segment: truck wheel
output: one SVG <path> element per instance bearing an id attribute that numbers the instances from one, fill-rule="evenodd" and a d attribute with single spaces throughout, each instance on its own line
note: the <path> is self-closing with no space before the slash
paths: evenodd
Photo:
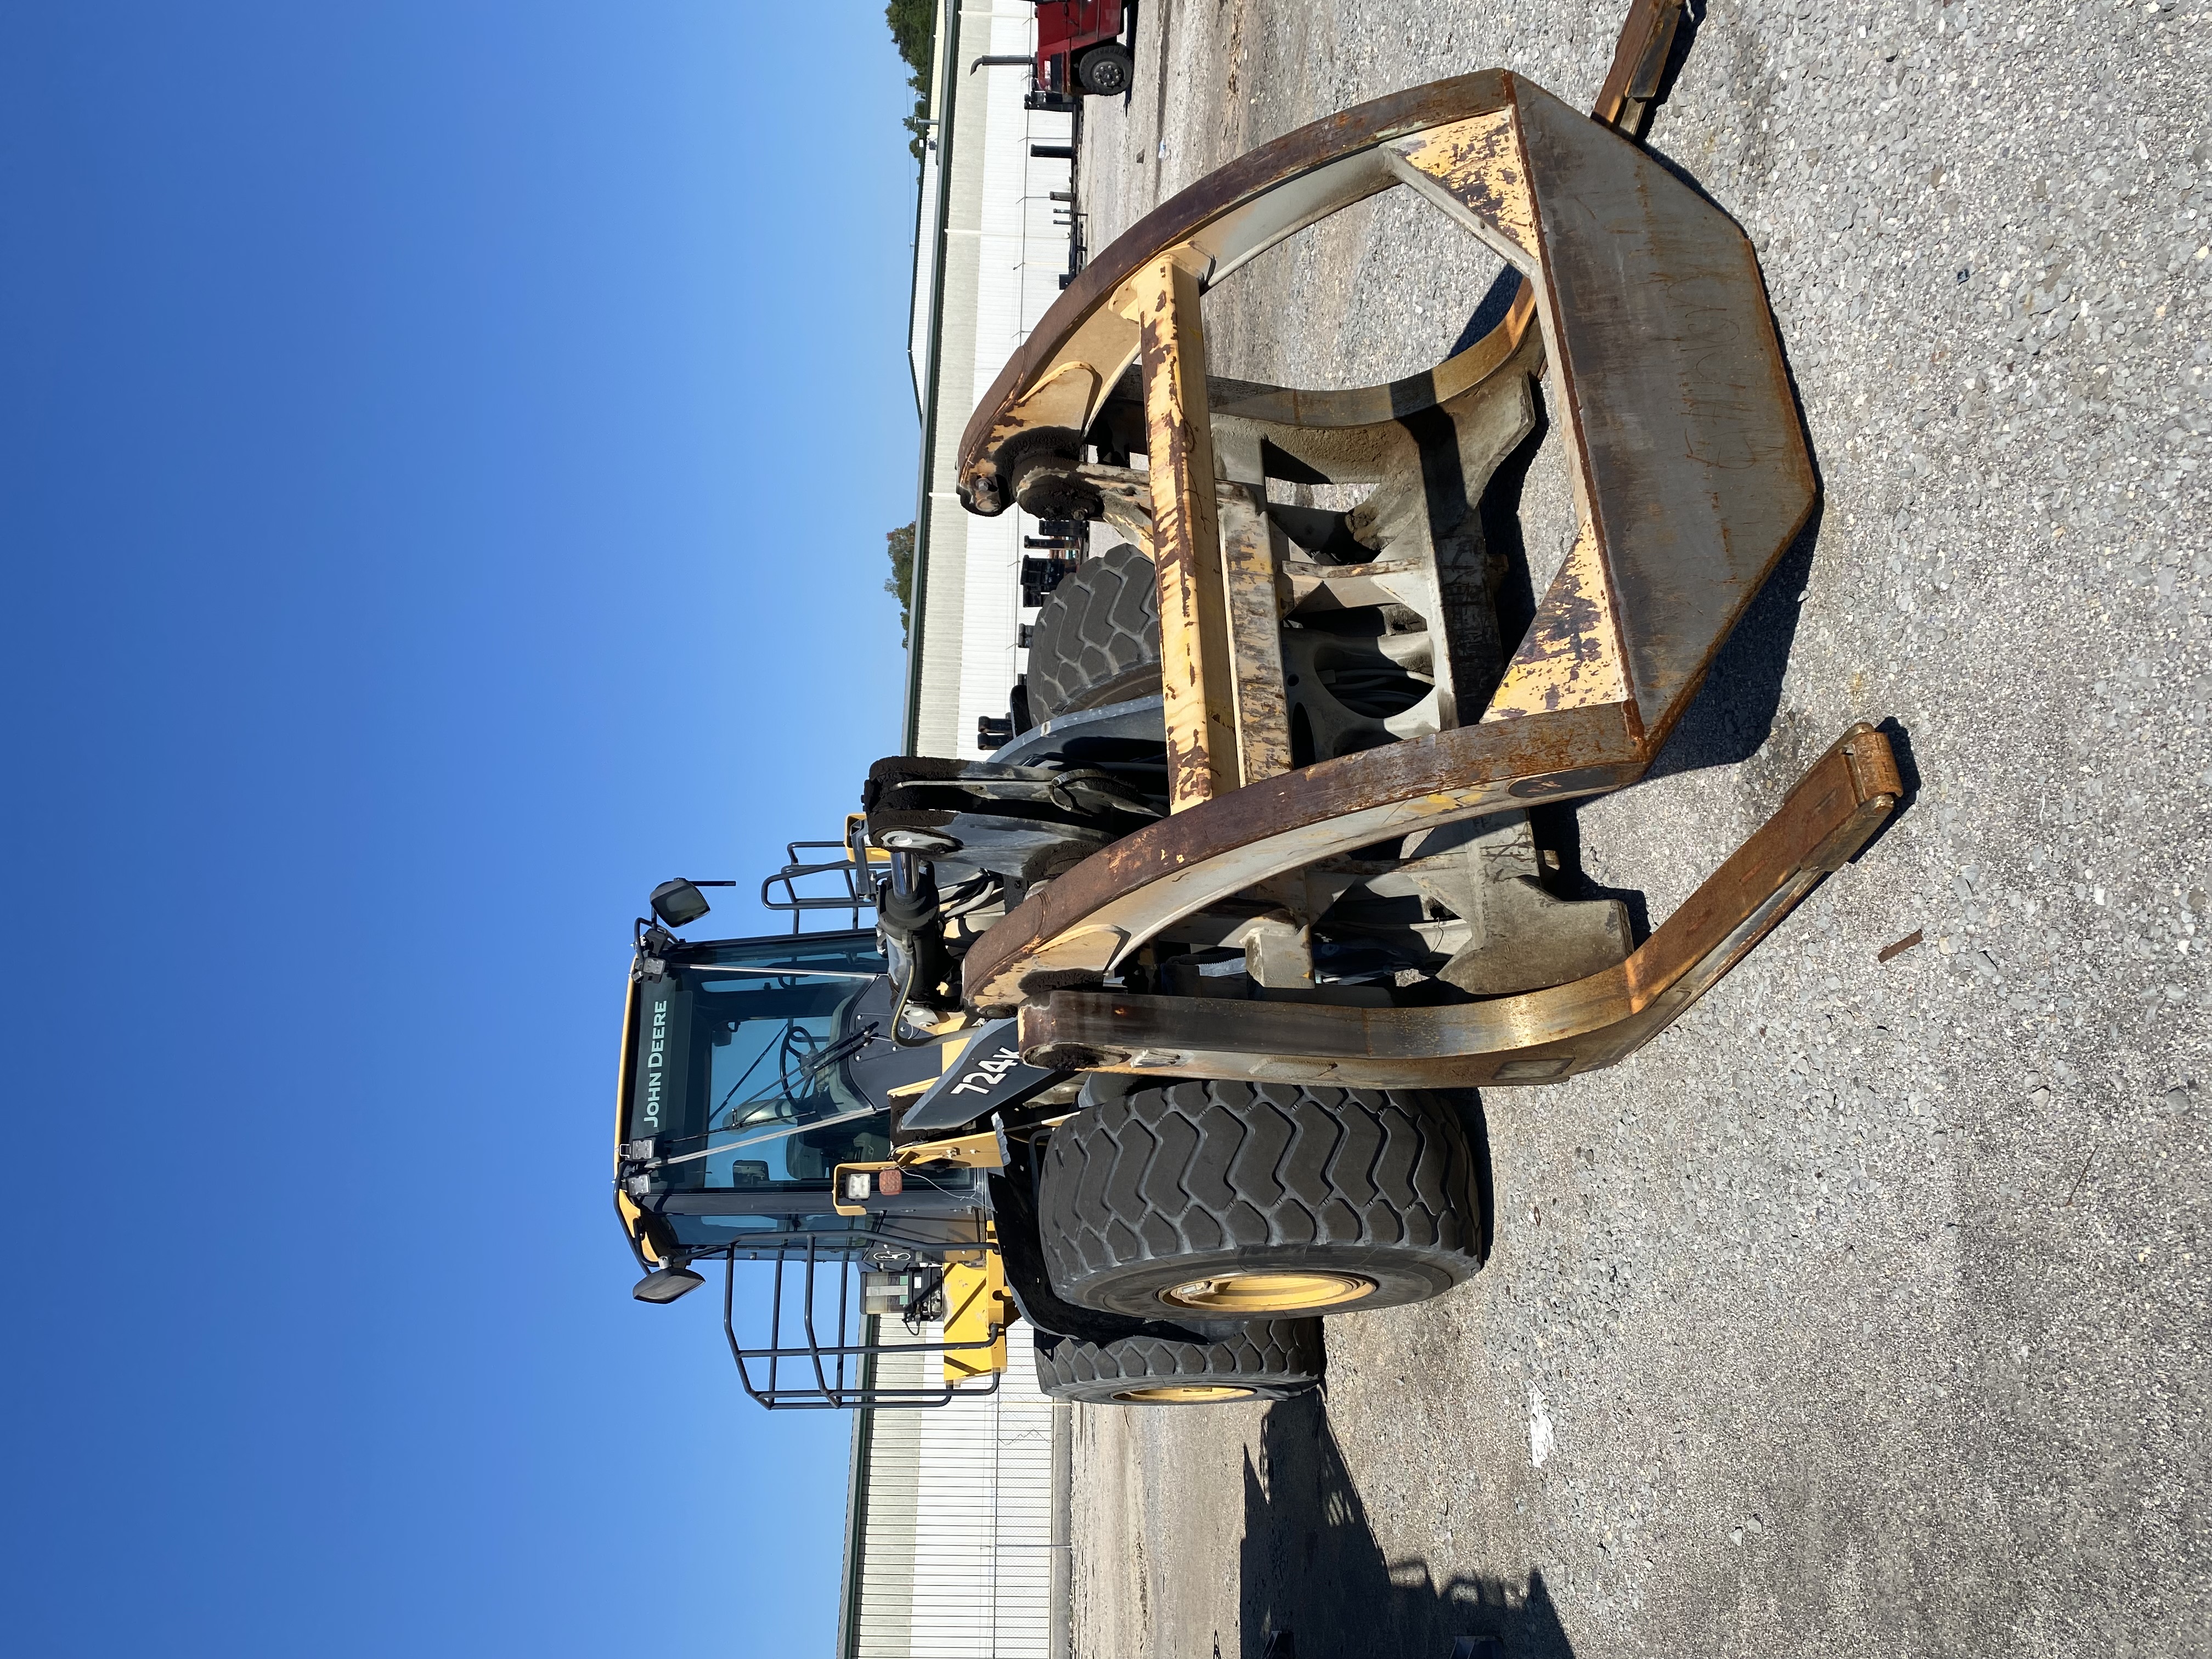
<path id="1" fill-rule="evenodd" d="M 1036 1337 L 1036 1375 L 1042 1391 L 1053 1398 L 1087 1403 L 1189 1404 L 1281 1399 L 1311 1389 L 1320 1380 L 1325 1369 L 1320 1322 L 1309 1318 L 1255 1322 L 1224 1339 L 1179 1340 L 1160 1336 L 1131 1336 L 1103 1344 L 1039 1333 Z"/>
<path id="2" fill-rule="evenodd" d="M 1155 576 L 1152 562 L 1134 546 L 1125 543 L 1079 566 L 1048 595 L 1033 632 L 1026 679 L 1031 710 L 1038 720 L 1158 693 L 1160 687 L 1160 635 Z"/>
<path id="3" fill-rule="evenodd" d="M 1063 1297 L 1080 1306 L 1136 1316 L 1264 1319 L 1396 1306 L 1432 1297 L 1469 1278 L 1481 1266 L 1481 1215 L 1474 1160 L 1464 1128 L 1447 1101 L 1433 1095 L 1187 1080 L 1140 1090 L 1081 1114 L 1053 1133 L 1045 1152 L 1038 1197 L 1041 1241 L 1052 1285 Z"/>
<path id="4" fill-rule="evenodd" d="M 1092 95 L 1115 96 L 1127 90 L 1133 76 L 1133 59 L 1127 49 L 1117 44 L 1107 44 L 1093 49 L 1080 60 L 1078 75 L 1085 91 Z"/>

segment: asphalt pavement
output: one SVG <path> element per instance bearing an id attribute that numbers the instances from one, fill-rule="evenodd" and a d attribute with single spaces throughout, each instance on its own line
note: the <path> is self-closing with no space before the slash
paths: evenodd
<path id="1" fill-rule="evenodd" d="M 1669 1034 L 1609 1073 L 1485 1097 L 1496 1206 L 1492 1258 L 1475 1282 L 1431 1304 L 1331 1321 L 1327 1397 L 1267 1407 L 1082 1408 L 1076 1428 L 1074 1625 L 1079 1654 L 1259 1656 L 1285 1630 L 1300 1659 L 1478 1654 L 2160 1655 L 2212 1653 L 2206 1415 L 2212 1031 L 2208 434 L 2212 433 L 2212 0 L 2148 5 L 1713 3 L 1648 142 L 1742 223 L 1759 251 L 1823 482 L 1821 509 L 1733 641 L 1651 780 L 1579 811 L 1579 878 L 1664 919 L 1853 720 L 1894 721 L 1915 787 L 1896 821 Z M 1354 102 L 1443 76 L 1504 65 L 1586 106 L 1609 64 L 1622 7 L 1580 0 L 1146 0 L 1131 95 L 1087 107 L 1080 194 L 1097 249 L 1176 188 L 1262 141 Z M 1361 384 L 1435 362 L 1464 334 L 1497 265 L 1451 224 L 1396 192 L 1258 262 L 1207 301 L 1215 372 L 1316 386 Z M 1529 566 L 1558 558 L 1571 517 L 1552 459 L 1540 458 L 1523 506 Z"/>

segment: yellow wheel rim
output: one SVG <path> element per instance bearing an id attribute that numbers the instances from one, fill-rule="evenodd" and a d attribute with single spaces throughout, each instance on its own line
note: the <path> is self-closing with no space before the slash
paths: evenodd
<path id="1" fill-rule="evenodd" d="M 1358 1275 L 1337 1273 L 1250 1273 L 1223 1274 L 1189 1281 L 1160 1292 L 1163 1300 L 1175 1306 L 1243 1316 L 1310 1311 L 1346 1304 L 1366 1297 L 1377 1288 L 1375 1281 Z"/>
<path id="2" fill-rule="evenodd" d="M 1228 1401 L 1253 1397 L 1256 1390 L 1248 1387 L 1224 1385 L 1190 1384 L 1165 1386 L 1124 1391 L 1113 1396 L 1116 1401 L 1133 1403 L 1193 1403 Z"/>

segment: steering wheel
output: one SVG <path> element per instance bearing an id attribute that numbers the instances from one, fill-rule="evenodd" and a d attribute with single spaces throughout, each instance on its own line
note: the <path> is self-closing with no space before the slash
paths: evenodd
<path id="1" fill-rule="evenodd" d="M 810 1072 L 813 1060 L 824 1045 L 822 1037 L 795 1018 L 787 1022 L 777 1054 L 778 1076 L 786 1098 L 796 1101 L 818 1091 L 819 1086 Z"/>

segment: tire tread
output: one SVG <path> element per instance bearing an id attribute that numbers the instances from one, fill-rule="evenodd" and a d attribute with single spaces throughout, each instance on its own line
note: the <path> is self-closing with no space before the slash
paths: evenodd
<path id="1" fill-rule="evenodd" d="M 1058 1292 L 1079 1305 L 1131 1314 L 1159 1312 L 1130 1304 L 1110 1284 L 1133 1267 L 1230 1251 L 1378 1249 L 1409 1254 L 1454 1284 L 1479 1268 L 1481 1236 L 1474 1157 L 1462 1125 L 1447 1103 L 1433 1095 L 1187 1080 L 1136 1091 L 1086 1111 L 1054 1133 L 1045 1150 L 1038 1207 L 1045 1263 Z"/>
<path id="2" fill-rule="evenodd" d="M 1047 596 L 1031 637 L 1027 683 L 1033 715 L 1040 720 L 1158 691 L 1161 637 L 1152 562 L 1133 544 L 1122 544 L 1081 564 Z"/>
<path id="3" fill-rule="evenodd" d="M 1100 1344 L 1040 1333 L 1036 1339 L 1036 1371 L 1041 1389 L 1050 1397 L 1102 1403 L 1119 1390 L 1137 1385 L 1181 1382 L 1243 1383 L 1264 1397 L 1279 1398 L 1309 1389 L 1320 1380 L 1324 1368 L 1320 1322 L 1307 1317 L 1249 1322 L 1228 1337 L 1188 1340 L 1144 1334 Z"/>

